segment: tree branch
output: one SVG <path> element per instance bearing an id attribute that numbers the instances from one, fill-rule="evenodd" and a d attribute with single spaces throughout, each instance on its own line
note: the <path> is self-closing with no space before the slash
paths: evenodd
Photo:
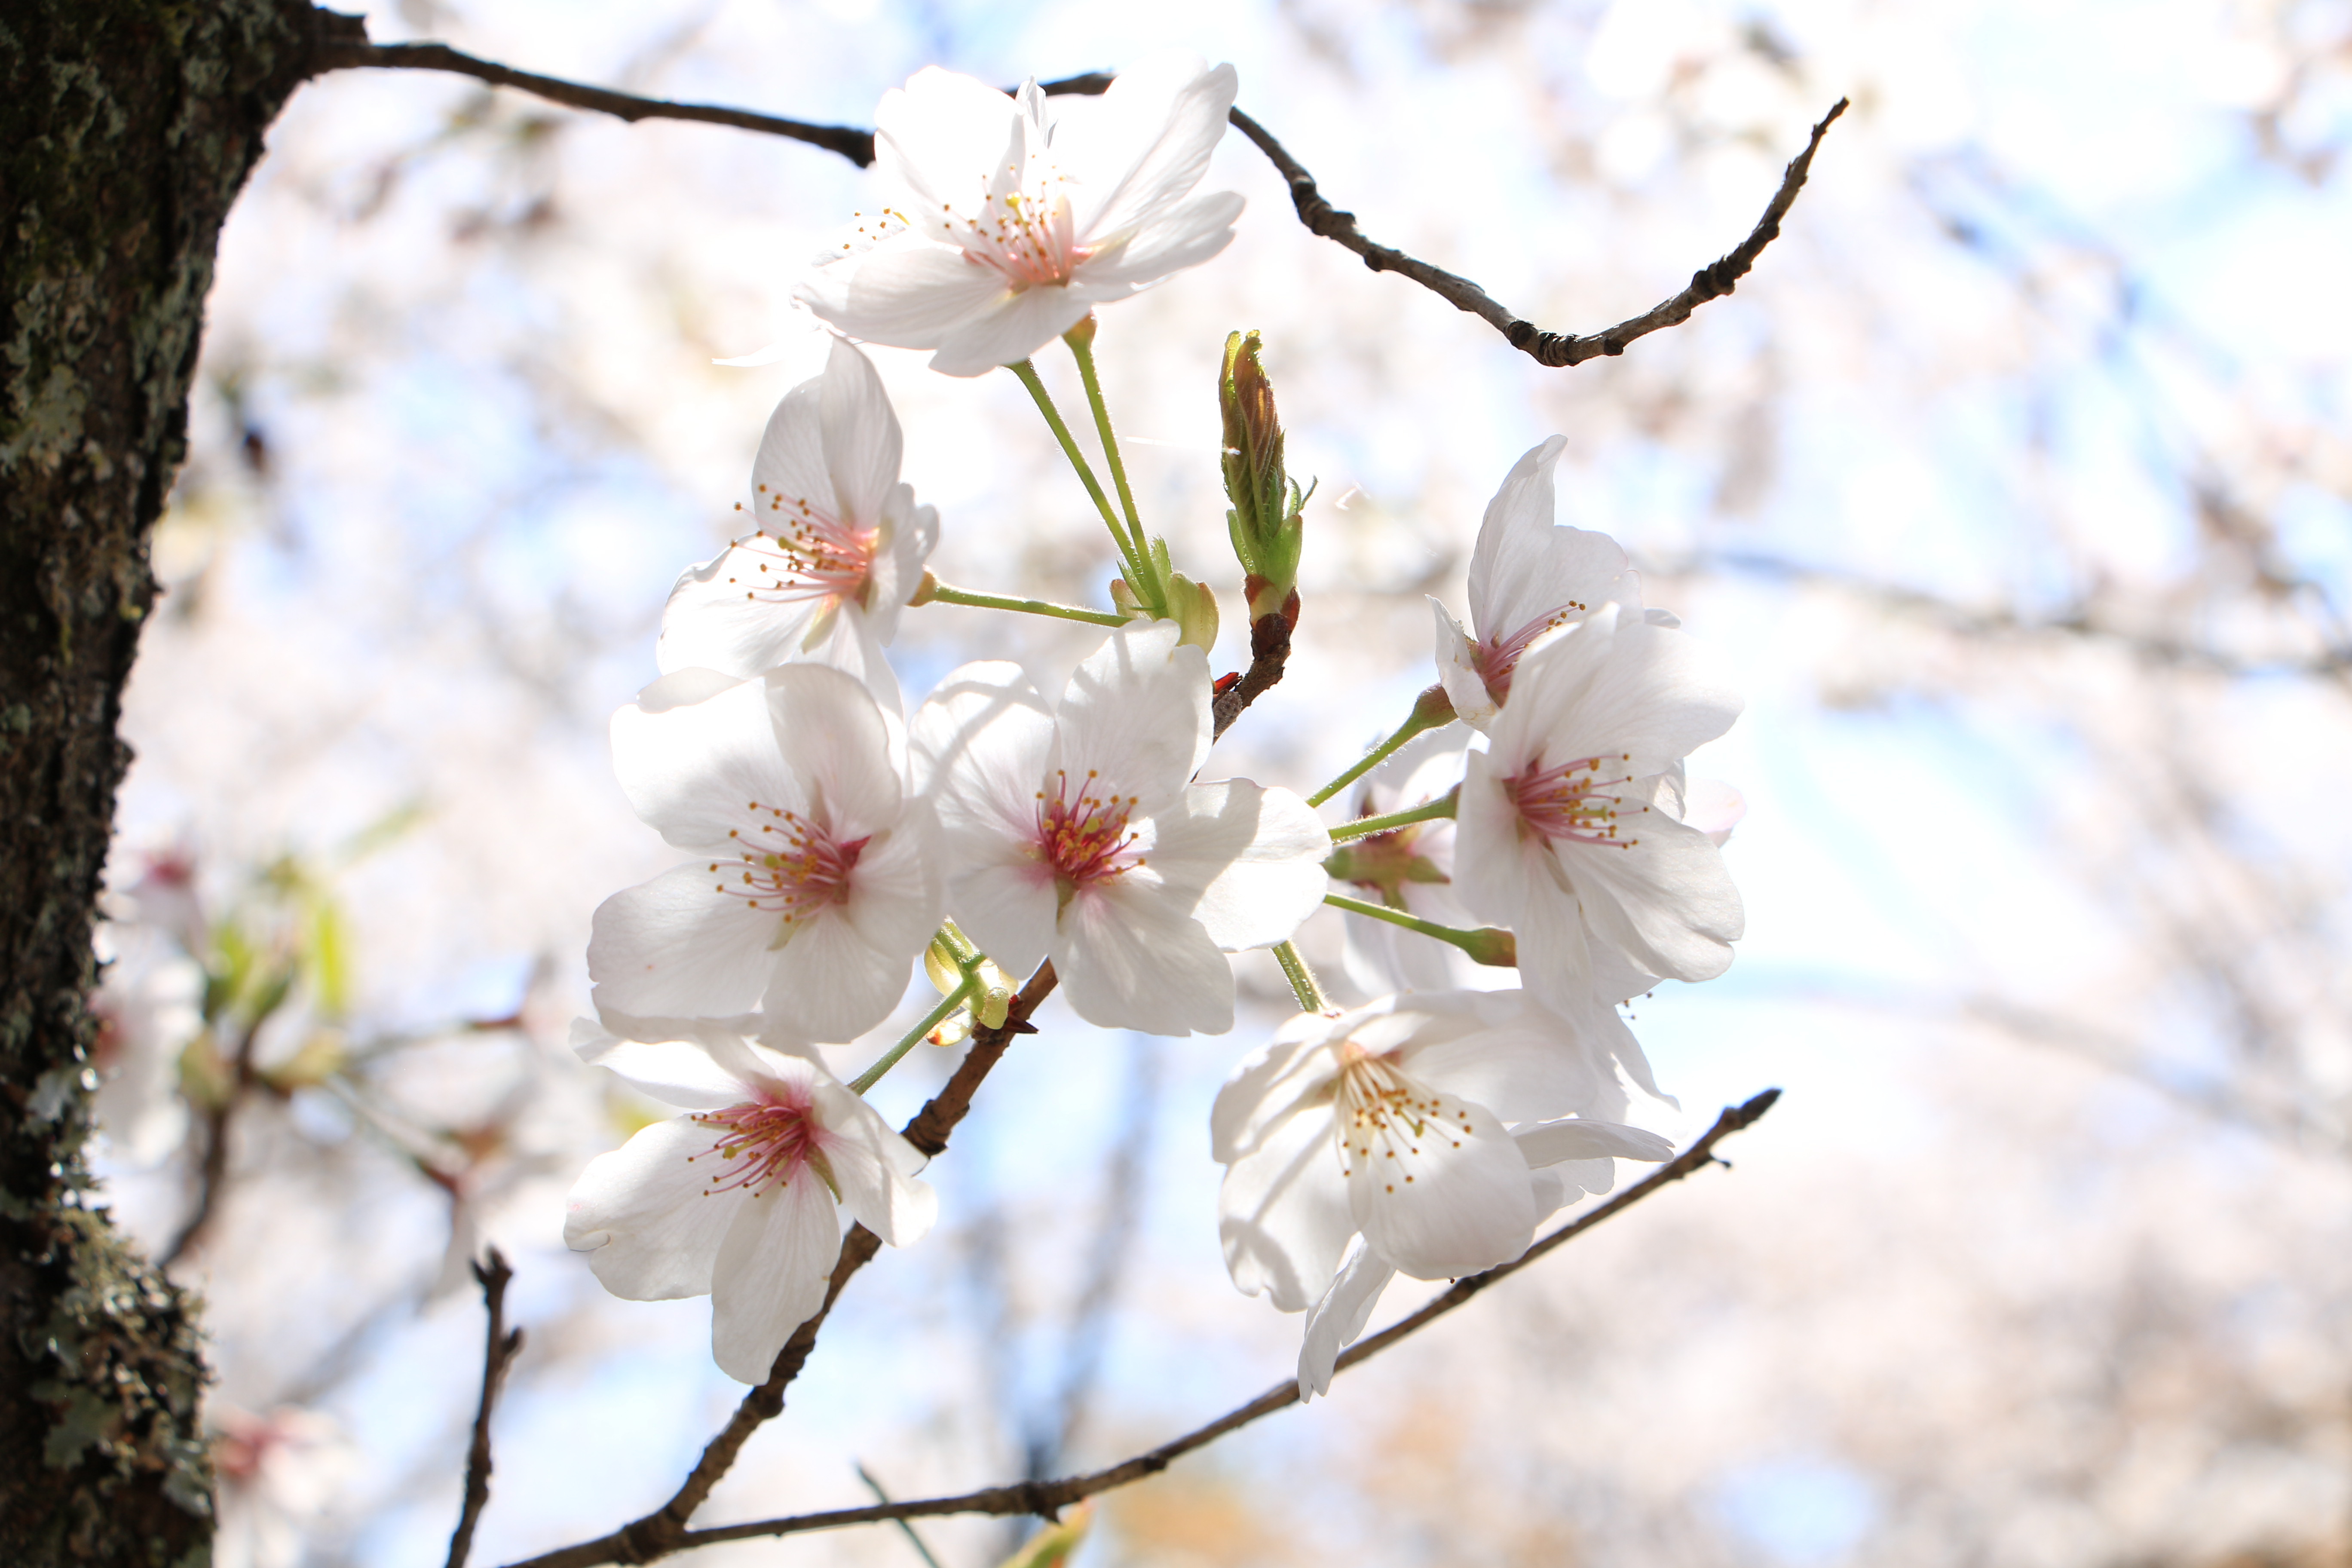
<path id="1" fill-rule="evenodd" d="M 515 1568 L 589 1568 L 604 1563 L 646 1563 L 681 1549 L 692 1541 L 687 1522 L 730 1468 L 753 1431 L 784 1409 L 784 1391 L 805 1363 L 825 1320 L 849 1280 L 877 1255 L 881 1242 L 869 1229 L 857 1224 L 846 1235 L 824 1299 L 817 1312 L 796 1329 L 773 1363 L 768 1379 L 746 1394 L 727 1425 L 713 1437 L 678 1490 L 661 1508 L 604 1537 L 531 1558 Z M 973 1095 L 1015 1037 L 1035 1031 L 1026 1019 L 1055 988 L 1058 979 L 1050 961 L 1041 964 L 1009 1005 L 1003 1025 L 975 1031 L 964 1058 L 948 1082 L 901 1131 L 919 1151 L 934 1159 L 946 1149 L 950 1133 L 969 1110 Z"/>
<path id="2" fill-rule="evenodd" d="M 1167 1468 L 1173 1460 L 1298 1401 L 1297 1384 L 1291 1379 L 1213 1422 L 1107 1469 L 1056 1480 L 1024 1482 L 953 1496 L 793 1516 L 685 1532 L 676 1542 L 678 1549 L 739 1540 L 785 1535 L 857 1524 L 952 1514 L 1055 1517 L 1059 1510 L 1086 1498 L 1146 1479 Z M 1571 1239 L 1660 1190 L 1717 1161 L 1712 1152 L 1722 1140 L 1760 1121 L 1780 1096 L 1778 1089 L 1765 1090 L 1738 1107 L 1726 1109 L 1704 1136 L 1654 1173 L 1544 1237 L 1516 1261 L 1461 1280 L 1415 1312 L 1348 1350 L 1336 1362 L 1340 1372 L 1370 1359 Z"/>
<path id="3" fill-rule="evenodd" d="M 508 1372 L 524 1340 L 523 1329 L 503 1330 L 503 1297 L 513 1272 L 496 1246 L 488 1248 L 486 1263 L 476 1261 L 471 1268 L 485 1294 L 488 1325 L 482 1387 L 471 1439 L 461 1515 L 450 1542 L 446 1568 L 465 1568 L 478 1518 L 487 1504 L 493 1465 L 489 1427 L 492 1413 Z"/>
<path id="4" fill-rule="evenodd" d="M 1370 240 L 1361 232 L 1352 213 L 1335 208 L 1320 193 L 1312 175 L 1256 121 L 1235 107 L 1229 121 L 1265 155 L 1287 183 L 1299 220 L 1313 233 L 1358 254 L 1371 270 L 1397 273 L 1486 321 L 1539 363 L 1557 368 L 1622 353 L 1633 340 L 1687 320 L 1699 305 L 1731 293 L 1773 238 L 1809 175 L 1811 161 L 1826 132 L 1849 106 L 1843 97 L 1812 129 L 1807 147 L 1788 164 L 1781 184 L 1759 221 L 1737 248 L 1694 274 L 1687 287 L 1647 311 L 1590 336 L 1548 331 L 1514 314 L 1473 281 Z M 673 119 L 726 125 L 793 139 L 833 152 L 865 168 L 875 160 L 874 132 L 861 128 L 824 125 L 728 108 L 645 98 L 515 70 L 437 44 L 374 45 L 338 33 L 313 44 L 314 75 L 342 68 L 428 69 L 465 75 L 495 85 L 515 88 L 567 106 L 613 115 L 626 121 Z M 1094 72 L 1040 84 L 1047 95 L 1097 95 L 1108 89 L 1111 74 Z"/>

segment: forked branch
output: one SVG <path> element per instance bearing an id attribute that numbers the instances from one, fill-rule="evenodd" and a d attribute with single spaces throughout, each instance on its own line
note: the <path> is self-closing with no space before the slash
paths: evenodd
<path id="1" fill-rule="evenodd" d="M 488 1502 L 492 1465 L 490 1420 L 505 1378 L 524 1341 L 523 1330 L 504 1328 L 503 1298 L 513 1270 L 495 1246 L 488 1247 L 486 1262 L 475 1262 L 471 1268 L 484 1293 L 488 1323 L 482 1386 L 469 1448 L 461 1517 L 452 1535 L 446 1568 L 465 1568 L 478 1518 Z"/>
<path id="2" fill-rule="evenodd" d="M 1696 273 L 1682 290 L 1642 314 L 1586 336 L 1545 331 L 1503 306 L 1474 281 L 1371 240 L 1361 232 L 1352 213 L 1337 208 L 1321 195 L 1312 175 L 1265 127 L 1236 107 L 1229 121 L 1263 153 L 1286 182 L 1298 219 L 1313 233 L 1358 254 L 1371 270 L 1397 273 L 1488 323 L 1517 348 L 1546 366 L 1563 367 L 1623 353 L 1631 342 L 1688 319 L 1699 305 L 1730 293 L 1774 238 L 1810 173 L 1812 160 L 1827 130 L 1849 107 L 1843 97 L 1812 129 L 1808 144 L 1787 166 L 1780 184 L 1756 226 L 1738 247 Z M 566 106 L 613 115 L 626 121 L 668 119 L 720 124 L 788 138 L 833 152 L 865 168 L 875 160 L 874 132 L 860 128 L 820 124 L 730 108 L 639 97 L 518 70 L 436 44 L 374 45 L 349 19 L 338 16 L 312 43 L 313 75 L 343 68 L 425 69 L 465 75 L 494 85 L 515 88 Z M 1113 79 L 1108 73 L 1094 72 L 1040 84 L 1046 94 L 1100 95 Z"/>

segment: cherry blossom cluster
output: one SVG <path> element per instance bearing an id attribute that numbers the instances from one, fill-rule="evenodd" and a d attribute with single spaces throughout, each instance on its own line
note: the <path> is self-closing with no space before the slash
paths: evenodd
<path id="1" fill-rule="evenodd" d="M 1171 58 L 1137 69 L 1067 117 L 1032 83 L 1013 96 L 934 68 L 884 97 L 877 117 L 878 205 L 804 272 L 796 297 L 836 332 L 824 374 L 788 392 L 766 426 L 751 479 L 748 532 L 677 580 L 661 620 L 657 679 L 612 721 L 614 766 L 633 807 L 683 858 L 597 910 L 588 959 L 599 1018 L 576 1029 L 580 1054 L 683 1111 L 591 1163 L 571 1194 L 565 1237 L 613 1292 L 640 1300 L 710 1294 L 718 1364 L 754 1384 L 823 1300 L 846 1216 L 896 1247 L 920 1239 L 939 1208 L 918 1152 L 862 1097 L 914 1044 L 1003 1027 L 1016 982 L 1048 962 L 1068 1007 L 1091 1025 L 1171 1036 L 1226 1034 L 1236 1023 L 1233 953 L 1272 948 L 1302 1009 L 1234 1071 L 1213 1112 L 1224 1252 L 1235 1285 L 1307 1316 L 1301 1391 L 1319 1394 L 1391 1277 L 1454 1278 L 1520 1257 L 1545 1215 L 1612 1183 L 1615 1159 L 1664 1160 L 1668 1142 L 1624 1122 L 1630 1085 L 1659 1093 L 1618 1005 L 1660 982 L 1722 973 L 1744 917 L 1717 849 L 1737 800 L 1688 786 L 1683 759 L 1731 724 L 1739 706 L 1608 538 L 1553 523 L 1557 437 L 1520 458 L 1486 511 L 1469 573 L 1469 626 L 1436 605 L 1436 681 L 1390 740 L 1312 797 L 1213 773 L 1215 593 L 1146 531 L 1129 490 L 1093 363 L 1094 310 L 1213 258 L 1230 241 L 1240 197 L 1195 194 L 1235 95 L 1233 68 Z M 859 342 L 932 352 L 931 369 L 961 377 L 1009 367 L 1033 395 L 1119 547 L 1110 609 L 1058 606 L 947 587 L 926 567 L 941 523 L 901 479 L 901 424 Z M 1221 380 L 1231 527 L 1252 626 L 1297 627 L 1302 510 L 1254 335 L 1233 337 Z M 1008 662 L 967 663 L 909 708 L 887 652 L 904 614 L 935 601 L 1060 616 L 1107 628 L 1055 697 Z M 1075 354 L 1118 500 L 1098 481 L 1029 362 L 1058 337 Z M 1324 903 L 1347 910 L 1349 975 L 1372 1001 L 1333 1006 L 1290 941 Z M 901 1006 L 919 962 L 942 998 L 854 1082 L 835 1079 L 816 1047 L 853 1044 Z M 1317 809 L 1370 774 L 1356 817 L 1328 823 Z"/>

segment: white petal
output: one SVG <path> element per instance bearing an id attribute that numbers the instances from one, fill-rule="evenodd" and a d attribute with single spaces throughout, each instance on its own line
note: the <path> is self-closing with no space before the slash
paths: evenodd
<path id="1" fill-rule="evenodd" d="M 762 1005 L 780 1040 L 803 1043 L 846 1043 L 882 1022 L 904 996 L 914 958 L 937 925 L 931 921 L 912 943 L 887 950 L 868 942 L 838 908 L 828 908 L 801 921 L 796 934 L 775 955 Z"/>
<path id="2" fill-rule="evenodd" d="M 1674 1157 L 1675 1146 L 1670 1141 L 1645 1130 L 1607 1121 L 1572 1119 L 1538 1123 L 1515 1130 L 1513 1136 L 1529 1167 L 1542 1167 L 1571 1161 L 1621 1158 L 1653 1163 L 1664 1162 Z"/>
<path id="3" fill-rule="evenodd" d="M 1440 683 L 1453 703 L 1456 715 L 1472 727 L 1484 731 L 1498 710 L 1476 666 L 1474 643 L 1443 604 L 1433 595 L 1429 600 L 1435 616 L 1435 662 Z"/>
<path id="4" fill-rule="evenodd" d="M 1538 753 L 1555 765 L 1585 756 L 1624 757 L 1624 772 L 1637 778 L 1664 772 L 1695 748 L 1727 731 L 1742 708 L 1739 697 L 1714 680 L 1700 644 L 1685 634 L 1623 619 L 1606 606 L 1530 651 L 1518 664 L 1504 714 L 1493 728 L 1495 757 L 1511 775 Z"/>
<path id="5" fill-rule="evenodd" d="M 834 1199 L 814 1172 L 803 1171 L 785 1184 L 743 1201 L 720 1246 L 712 1279 L 714 1357 L 722 1371 L 740 1383 L 762 1384 L 791 1333 L 821 1308 L 840 1247 L 840 1227 Z"/>
<path id="6" fill-rule="evenodd" d="M 717 1066 L 705 1047 L 684 1039 L 656 1042 L 607 1037 L 594 1047 L 579 1053 L 583 1063 L 610 1069 L 645 1094 L 682 1109 L 701 1110 L 717 1110 L 744 1102 L 751 1097 L 743 1083 Z"/>
<path id="7" fill-rule="evenodd" d="M 1319 1113 L 1293 1114 L 1273 1126 L 1255 1152 L 1231 1163 L 1219 1192 L 1220 1236 L 1227 1268 L 1236 1287 L 1245 1294 L 1266 1294 L 1280 1311 L 1303 1311 L 1329 1288 L 1354 1226 L 1331 1132 L 1328 1106 Z"/>
<path id="8" fill-rule="evenodd" d="M 1527 452 L 1514 467 L 1486 508 L 1469 570 L 1468 589 L 1474 622 L 1482 640 L 1511 637 L 1531 624 L 1565 609 L 1579 616 L 1609 603 L 1639 607 L 1639 579 L 1630 574 L 1625 552 L 1606 534 L 1556 525 L 1554 469 L 1566 439 L 1556 435 Z"/>
<path id="9" fill-rule="evenodd" d="M 878 643 L 888 645 L 908 601 L 919 591 L 928 560 L 936 546 L 939 534 L 939 515 L 935 507 L 915 505 L 911 486 L 897 485 L 885 506 L 871 579 L 871 597 L 865 613 Z"/>
<path id="10" fill-rule="evenodd" d="M 690 1017 L 741 1013 L 757 1005 L 772 967 L 768 950 L 780 924 L 777 915 L 752 910 L 746 900 L 719 890 L 726 869 L 712 873 L 699 861 L 675 868 L 650 881 L 610 897 L 595 910 L 587 961 L 598 1006 L 642 1016 Z"/>
<path id="11" fill-rule="evenodd" d="M 837 338 L 833 342 L 822 384 L 820 405 L 824 450 L 833 488 L 840 507 L 839 518 L 868 527 L 880 522 L 887 499 L 898 484 L 903 442 L 899 423 L 874 366 L 855 347 Z"/>
<path id="12" fill-rule="evenodd" d="M 845 257 L 817 269 L 795 288 L 795 295 L 816 315 L 843 332 L 863 341 L 916 349 L 937 348 L 961 327 L 1004 306 L 1014 296 L 1003 276 L 988 266 L 968 260 L 962 251 L 908 234 L 860 255 Z M 961 374 L 979 374 L 999 361 Z"/>
<path id="13" fill-rule="evenodd" d="M 839 517 L 824 447 L 823 411 L 824 376 L 805 380 L 789 390 L 770 416 L 755 456 L 751 504 L 754 527 L 776 531 L 779 520 L 797 512 L 802 504 L 827 517 Z"/>
<path id="14" fill-rule="evenodd" d="M 718 1162 L 715 1131 L 682 1116 L 639 1130 L 622 1148 L 592 1159 L 567 1197 L 564 1240 L 572 1250 L 591 1252 L 589 1267 L 609 1291 L 626 1300 L 671 1300 L 709 1292 L 722 1238 L 745 1199 L 741 1192 L 709 1193 L 707 1189 Z"/>
<path id="15" fill-rule="evenodd" d="M 1171 888 L 1199 890 L 1192 912 L 1215 945 L 1231 952 L 1287 941 L 1321 902 L 1329 882 L 1321 863 L 1330 851 L 1330 837 L 1311 808 L 1291 792 L 1236 781 L 1188 787 L 1179 807 L 1158 817 L 1148 862 Z"/>
<path id="16" fill-rule="evenodd" d="M 1167 211 L 1122 244 L 1079 263 L 1070 286 L 1087 298 L 1105 301 L 1121 298 L 1161 281 L 1173 273 L 1206 262 L 1221 253 L 1234 239 L 1234 224 L 1244 207 L 1244 199 L 1236 193 L 1225 192 L 1196 197 Z"/>
<path id="17" fill-rule="evenodd" d="M 763 686 L 746 681 L 718 692 L 704 701 L 652 713 L 634 705 L 616 711 L 611 728 L 615 773 L 635 810 L 670 843 L 690 850 L 710 851 L 728 845 L 730 831 L 742 824 L 749 802 L 790 811 L 806 810 L 805 790 L 777 744 Z"/>
<path id="18" fill-rule="evenodd" d="M 1326 1045 L 1337 1038 L 1352 1013 L 1336 1020 L 1302 1013 L 1285 1024 L 1269 1043 L 1244 1059 L 1216 1095 L 1212 1112 L 1213 1159 L 1229 1165 L 1256 1150 L 1277 1126 L 1311 1109 L 1327 1118 L 1337 1061 Z"/>
<path id="19" fill-rule="evenodd" d="M 930 66 L 917 73 L 903 89 L 886 91 L 876 114 L 876 173 L 883 185 L 914 199 L 902 204 L 908 216 L 924 222 L 942 201 L 963 201 L 1003 166 L 1017 115 L 1014 100 L 1002 91 L 971 77 Z"/>
<path id="20" fill-rule="evenodd" d="M 775 751 L 788 759 L 808 801 L 808 814 L 829 828 L 837 842 L 854 841 L 890 828 L 900 816 L 904 784 L 890 760 L 890 736 L 881 708 L 868 689 L 854 677 L 825 666 L 803 664 L 782 667 L 768 673 L 764 683 Z"/>
<path id="21" fill-rule="evenodd" d="M 1583 1044 L 1574 1025 L 1533 1003 L 1524 992 L 1454 991 L 1400 999 L 1399 1012 L 1452 1013 L 1451 1026 L 1423 1028 L 1395 1053 L 1398 1068 L 1420 1083 L 1487 1108 L 1504 1121 L 1534 1121 L 1588 1110 L 1601 1089 L 1593 1052 Z"/>
<path id="22" fill-rule="evenodd" d="M 1625 848 L 1561 842 L 1560 861 L 1577 891 L 1586 923 L 1601 942 L 1615 946 L 1641 968 L 1656 975 L 1693 981 L 1712 978 L 1730 966 L 1731 946 L 1744 932 L 1744 909 L 1717 848 L 1706 835 L 1655 812 L 1644 817 Z"/>
<path id="23" fill-rule="evenodd" d="M 911 754 L 916 788 L 932 800 L 943 830 L 1013 839 L 1034 838 L 1039 795 L 1055 734 L 1054 715 L 1018 667 L 1003 661 L 969 664 L 950 674 L 919 709 L 911 726 Z"/>
<path id="24" fill-rule="evenodd" d="M 1486 1108 L 1423 1087 L 1412 1107 L 1389 1110 L 1385 1127 L 1358 1130 L 1342 1116 L 1339 1135 L 1350 1139 L 1348 1186 L 1351 1216 L 1371 1248 L 1408 1276 L 1426 1279 L 1454 1279 L 1517 1258 L 1532 1240 L 1535 1215 L 1527 1163 L 1499 1121 Z"/>
<path id="25" fill-rule="evenodd" d="M 1082 206 L 1081 233 L 1097 242 L 1140 227 L 1188 194 L 1199 182 L 1224 130 L 1237 88 L 1237 75 L 1230 64 L 1204 69 L 1197 58 L 1166 56 L 1119 73 L 1087 127 L 1088 138 L 1066 137 Z"/>
<path id="26" fill-rule="evenodd" d="M 911 1169 L 920 1169 L 922 1156 L 863 1100 L 837 1083 L 825 1082 L 816 1088 L 817 1114 L 835 1138 L 826 1152 L 846 1212 L 890 1246 L 905 1247 L 920 1239 L 936 1223 L 939 1198 L 929 1184 L 911 1178 Z"/>
<path id="27" fill-rule="evenodd" d="M 1078 890 L 1062 910 L 1054 956 L 1062 988 L 1078 1016 L 1098 1026 L 1132 1028 L 1157 1035 L 1222 1034 L 1233 1026 L 1234 988 L 1230 963 L 1183 907 L 1188 901 L 1148 882 L 1149 872 L 1140 868 Z"/>
<path id="28" fill-rule="evenodd" d="M 1340 1350 L 1360 1336 L 1382 1291 L 1394 1277 L 1395 1268 L 1370 1250 L 1360 1235 L 1351 1244 L 1346 1258 L 1331 1285 L 1307 1314 L 1297 1373 L 1301 1402 L 1328 1392 Z"/>
<path id="29" fill-rule="evenodd" d="M 1179 643 L 1182 631 L 1173 622 L 1159 621 L 1116 629 L 1076 670 L 1057 711 L 1058 753 L 1052 765 L 1066 772 L 1073 789 L 1089 773 L 1097 773 L 1106 787 L 1139 797 L 1139 814 L 1155 815 L 1181 791 L 1204 761 L 1213 736 L 1211 682 L 1204 650 Z"/>
<path id="30" fill-rule="evenodd" d="M 1035 859 L 1024 859 L 999 841 L 995 847 L 1002 852 L 995 863 L 966 865 L 950 879 L 948 902 L 950 912 L 975 944 L 1008 973 L 1023 976 L 1034 969 L 1055 946 L 1057 928 L 1057 891 L 1054 879 Z"/>
<path id="31" fill-rule="evenodd" d="M 972 376 L 1026 359 L 1087 317 L 1094 302 L 1067 287 L 1045 283 L 992 297 L 939 335 L 938 351 L 929 363 L 929 369 L 948 375 Z"/>

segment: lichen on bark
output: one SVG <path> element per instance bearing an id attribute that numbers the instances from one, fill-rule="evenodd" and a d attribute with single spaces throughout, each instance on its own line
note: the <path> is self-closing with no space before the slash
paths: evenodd
<path id="1" fill-rule="evenodd" d="M 121 690 L 153 593 L 147 545 L 184 449 L 187 396 L 219 229 L 278 110 L 303 75 L 322 16 L 295 0 L 11 0 L 0 24 L 0 1560 L 11 1563 L 201 1563 L 209 1557 L 211 1473 L 197 1414 L 205 1372 L 194 1302 L 124 1241 L 96 1203 L 82 1148 L 89 1131 L 91 933 L 118 785 L 130 755 L 115 733 Z"/>

